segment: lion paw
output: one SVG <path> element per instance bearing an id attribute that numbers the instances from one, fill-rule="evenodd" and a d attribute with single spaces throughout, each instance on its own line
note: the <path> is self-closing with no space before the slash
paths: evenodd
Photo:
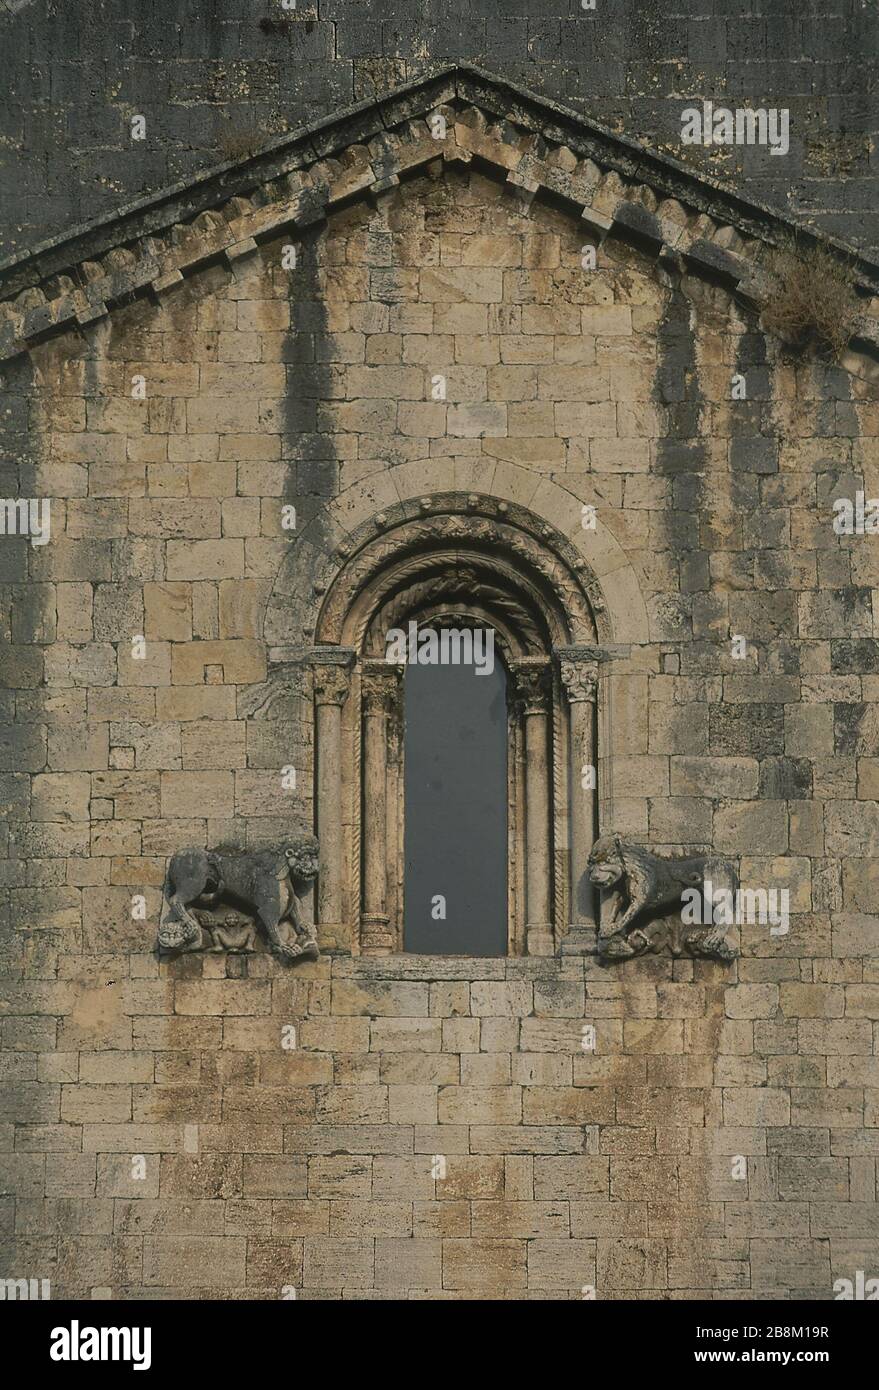
<path id="1" fill-rule="evenodd" d="M 308 940 L 304 945 L 281 943 L 276 948 L 276 952 L 280 959 L 292 962 L 304 959 L 316 961 L 319 957 L 319 950 L 317 944 L 314 940 Z"/>

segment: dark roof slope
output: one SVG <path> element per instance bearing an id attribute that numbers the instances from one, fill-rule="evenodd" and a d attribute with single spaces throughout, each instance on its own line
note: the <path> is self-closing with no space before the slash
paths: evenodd
<path id="1" fill-rule="evenodd" d="M 439 157 L 494 167 L 522 197 L 547 196 L 570 205 L 591 230 L 630 237 L 728 282 L 745 298 L 760 302 L 762 251 L 795 238 L 801 244 L 822 245 L 849 263 L 865 295 L 879 293 L 879 265 L 828 237 L 808 230 L 684 165 L 477 67 L 455 66 L 431 73 L 384 96 L 344 109 L 331 117 L 273 140 L 260 151 L 208 171 L 0 263 L 0 357 L 14 356 L 48 333 L 103 317 L 113 305 L 138 293 L 161 294 L 208 261 L 243 254 L 264 240 L 323 219 L 327 212 L 358 195 L 375 195 Z M 425 121 L 434 111 L 446 116 L 448 135 L 435 139 Z"/>

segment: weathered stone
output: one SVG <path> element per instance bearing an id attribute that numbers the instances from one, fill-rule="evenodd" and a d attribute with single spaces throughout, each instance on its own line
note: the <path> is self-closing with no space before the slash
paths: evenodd
<path id="1" fill-rule="evenodd" d="M 10 314 L 0 322 L 0 351 L 12 351 L 4 406 L 8 492 L 52 497 L 51 545 L 9 535 L 0 550 L 6 691 L 0 692 L 4 984 L 0 1023 L 0 1146 L 10 1161 L 0 1228 L 50 1244 L 71 1297 L 106 1288 L 178 1297 L 455 1298 L 695 1298 L 832 1296 L 832 1276 L 874 1233 L 879 987 L 876 563 L 866 537 L 838 537 L 831 503 L 875 486 L 875 381 L 861 341 L 835 367 L 792 365 L 732 298 L 764 295 L 766 246 L 781 235 L 763 212 L 674 170 L 675 198 L 612 136 L 587 126 L 588 160 L 538 101 L 462 71 L 365 109 L 295 140 L 286 176 L 259 153 L 199 187 L 218 207 L 201 216 L 184 189 L 141 211 L 7 266 Z M 497 632 L 511 700 L 493 711 L 506 742 L 504 870 L 491 885 L 510 935 L 494 956 L 408 952 L 407 819 L 412 803 L 406 681 L 381 661 L 387 625 L 448 620 Z M 293 895 L 307 930 L 314 918 L 323 956 L 284 970 L 223 876 L 221 856 L 259 853 L 310 828 L 316 808 L 321 840 L 318 885 Z M 709 874 L 789 893 L 787 929 L 682 922 L 682 889 Z M 167 910 L 187 846 L 202 876 L 182 894 L 201 949 L 156 956 L 164 882 Z M 304 73 L 322 56 L 322 20 L 289 33 Z M 624 921 L 628 952 L 594 954 L 611 918 Z M 601 908 L 584 872 L 589 862 L 621 905 Z M 41 55 L 37 17 L 31 67 L 67 83 Z M 294 217 L 298 266 L 279 265 Z M 473 875 L 453 864 L 447 906 Z M 76 295 L 56 269 L 62 253 L 76 265 Z M 432 109 L 448 113 L 444 138 L 424 124 Z"/>

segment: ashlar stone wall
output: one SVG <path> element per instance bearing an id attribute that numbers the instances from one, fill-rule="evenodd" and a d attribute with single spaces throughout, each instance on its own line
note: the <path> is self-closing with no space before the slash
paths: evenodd
<path id="1" fill-rule="evenodd" d="M 7 370 L 10 397 L 33 429 L 17 485 L 53 498 L 51 543 L 3 539 L 4 799 L 0 1125 L 3 1274 L 49 1277 L 57 1295 L 280 1297 L 584 1297 L 832 1298 L 834 1279 L 879 1268 L 876 1162 L 879 1146 L 879 805 L 879 706 L 875 539 L 833 531 L 831 501 L 879 484 L 874 369 L 855 354 L 837 369 L 789 362 L 725 290 L 609 237 L 583 265 L 590 238 L 567 213 L 525 201 L 478 171 L 438 165 L 427 175 L 337 213 L 298 242 L 297 269 L 284 269 L 281 240 L 37 346 Z M 312 823 L 312 705 L 306 674 L 274 682 L 262 623 L 273 585 L 303 526 L 330 513 L 354 526 L 400 500 L 457 491 L 525 505 L 576 540 L 623 632 L 609 678 L 610 828 L 660 851 L 713 849 L 736 860 L 744 883 L 790 890 L 790 932 L 745 925 L 735 964 L 648 955 L 611 968 L 588 958 L 478 960 L 334 955 L 290 970 L 266 953 L 157 959 L 153 946 L 166 857 L 184 845 L 264 844 Z M 291 616 L 306 643 L 321 599 Z M 596 507 L 598 531 L 582 529 L 583 504 Z M 297 532 L 284 531 L 283 507 L 297 508 Z"/>

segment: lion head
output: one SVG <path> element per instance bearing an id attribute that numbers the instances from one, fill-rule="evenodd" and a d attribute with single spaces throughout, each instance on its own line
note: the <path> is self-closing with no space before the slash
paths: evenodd
<path id="1" fill-rule="evenodd" d="M 609 889 L 621 884 L 628 875 L 624 860 L 619 835 L 602 835 L 593 845 L 587 865 L 591 882 L 602 888 Z"/>
<path id="2" fill-rule="evenodd" d="M 307 882 L 313 880 L 319 872 L 319 843 L 317 838 L 309 835 L 288 843 L 283 848 L 283 856 L 291 877 Z"/>
<path id="3" fill-rule="evenodd" d="M 198 926 L 180 919 L 168 919 L 160 926 L 157 937 L 157 944 L 161 950 L 172 951 L 180 951 L 198 938 Z"/>

